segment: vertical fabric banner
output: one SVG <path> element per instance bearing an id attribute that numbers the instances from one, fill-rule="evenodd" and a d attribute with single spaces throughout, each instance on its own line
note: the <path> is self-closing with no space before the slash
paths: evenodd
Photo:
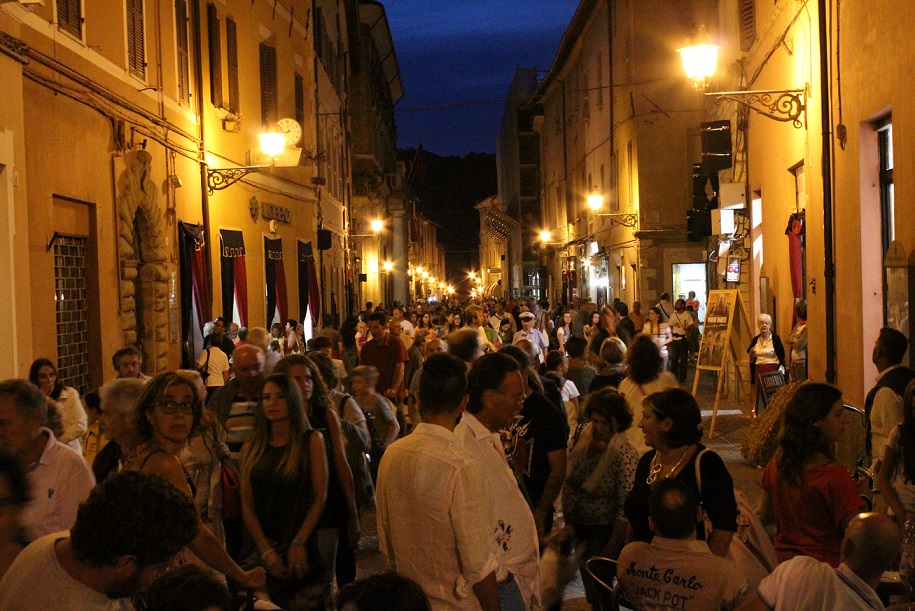
<path id="1" fill-rule="evenodd" d="M 181 306 L 181 323 L 182 337 L 185 338 L 187 362 L 182 365 L 190 368 L 194 357 L 192 316 L 196 316 L 197 327 L 202 330 L 211 310 L 212 305 L 207 278 L 207 262 L 205 252 L 205 240 L 203 226 L 179 222 L 180 282 Z"/>
<path id="2" fill-rule="evenodd" d="M 298 241 L 298 277 L 299 285 L 298 289 L 299 299 L 299 321 L 304 320 L 306 306 L 310 315 L 313 327 L 317 327 L 320 314 L 320 293 L 318 285 L 312 246 L 311 242 Z"/>
<path id="3" fill-rule="evenodd" d="M 247 284 L 245 258 L 246 254 L 243 235 L 241 231 L 236 230 L 220 229 L 220 243 L 222 290 L 222 315 L 234 321 L 234 312 L 237 308 L 238 318 L 237 323 L 241 326 L 248 326 Z"/>
<path id="4" fill-rule="evenodd" d="M 282 239 L 272 239 L 264 237 L 266 293 L 266 329 L 270 328 L 277 314 L 281 323 L 287 319 L 287 293 L 283 260 Z"/>

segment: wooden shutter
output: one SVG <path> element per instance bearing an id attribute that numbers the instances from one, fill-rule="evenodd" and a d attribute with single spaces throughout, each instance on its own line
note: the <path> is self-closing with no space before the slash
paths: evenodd
<path id="1" fill-rule="evenodd" d="M 276 121 L 278 117 L 277 108 L 277 77 L 276 54 L 275 48 L 265 44 L 260 44 L 260 76 L 262 121 L 264 126 L 272 126 Z"/>
<path id="2" fill-rule="evenodd" d="M 82 24 L 81 9 L 81 0 L 57 0 L 58 16 L 58 27 L 80 39 L 82 35 L 81 28 Z"/>
<path id="3" fill-rule="evenodd" d="M 128 69 L 130 73 L 140 78 L 145 78 L 145 69 L 146 65 L 145 58 L 144 23 L 143 0 L 126 0 L 127 11 L 128 59 Z"/>
<path id="4" fill-rule="evenodd" d="M 756 23 L 755 0 L 739 0 L 739 7 L 740 35 L 741 50 L 745 52 L 749 51 L 756 39 Z"/>
<path id="5" fill-rule="evenodd" d="M 295 119 L 303 128 L 303 134 L 304 132 L 305 97 L 304 92 L 304 78 L 298 74 L 294 74 L 295 88 Z"/>
<path id="6" fill-rule="evenodd" d="M 180 104 L 187 106 L 190 102 L 189 50 L 187 16 L 187 0 L 175 0 L 175 18 L 177 58 L 177 70 L 178 100 Z"/>
<path id="7" fill-rule="evenodd" d="M 219 107 L 223 107 L 223 95 L 221 59 L 221 43 L 219 21 L 216 6 L 210 2 L 207 6 L 208 37 L 209 51 L 210 75 L 211 100 L 214 106 Z"/>
<path id="8" fill-rule="evenodd" d="M 226 17 L 227 59 L 228 82 L 229 94 L 229 111 L 237 114 L 240 110 L 240 99 L 237 38 L 236 27 L 234 20 Z"/>

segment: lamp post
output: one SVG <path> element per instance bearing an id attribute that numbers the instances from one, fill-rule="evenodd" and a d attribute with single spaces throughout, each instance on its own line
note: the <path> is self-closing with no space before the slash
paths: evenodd
<path id="1" fill-rule="evenodd" d="M 589 208 L 594 212 L 595 216 L 609 218 L 611 225 L 618 225 L 634 229 L 638 227 L 638 213 L 601 213 L 596 211 L 601 209 L 605 198 L 598 192 L 596 188 L 592 188 L 592 192 L 587 197 L 587 203 Z"/>

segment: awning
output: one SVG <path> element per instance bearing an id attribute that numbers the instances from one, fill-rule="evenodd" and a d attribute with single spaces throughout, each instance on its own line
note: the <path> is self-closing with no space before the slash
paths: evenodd
<path id="1" fill-rule="evenodd" d="M 505 214 L 495 207 L 486 208 L 481 227 L 481 233 L 499 242 L 503 242 L 508 240 L 513 230 L 519 226 L 517 221 Z"/>

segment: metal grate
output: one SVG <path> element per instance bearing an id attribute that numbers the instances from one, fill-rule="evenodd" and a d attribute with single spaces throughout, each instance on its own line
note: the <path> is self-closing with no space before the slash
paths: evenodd
<path id="1" fill-rule="evenodd" d="M 58 356 L 58 376 L 65 384 L 78 390 L 81 395 L 89 391 L 90 379 L 88 336 L 87 277 L 86 257 L 87 238 L 67 236 L 60 236 L 54 245 L 55 265 L 55 291 Z"/>

